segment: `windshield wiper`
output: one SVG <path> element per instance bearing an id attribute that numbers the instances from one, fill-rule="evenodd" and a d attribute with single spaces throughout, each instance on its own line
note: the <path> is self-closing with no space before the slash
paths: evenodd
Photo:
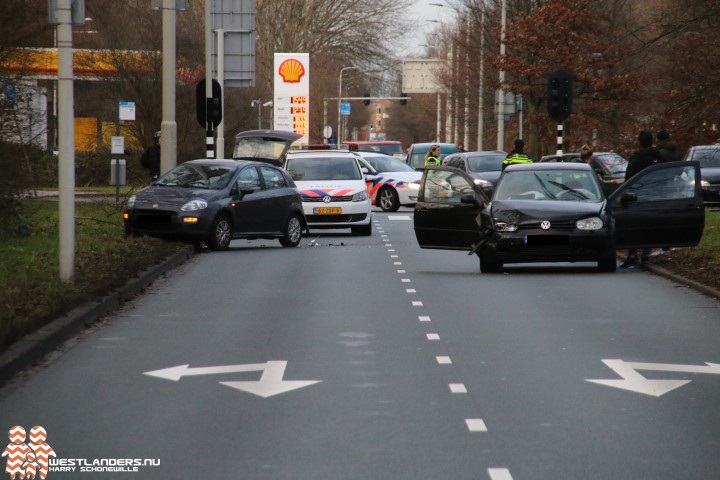
<path id="1" fill-rule="evenodd" d="M 567 191 L 572 193 L 583 199 L 588 199 L 589 197 L 583 193 L 577 190 L 562 183 L 557 182 L 553 181 L 549 181 L 550 183 L 563 189 L 563 191 Z"/>
<path id="2" fill-rule="evenodd" d="M 533 173 L 533 174 L 540 184 L 541 187 L 547 196 L 552 199 L 556 199 L 555 195 L 552 194 L 552 193 L 547 187 L 544 181 L 535 173 Z"/>

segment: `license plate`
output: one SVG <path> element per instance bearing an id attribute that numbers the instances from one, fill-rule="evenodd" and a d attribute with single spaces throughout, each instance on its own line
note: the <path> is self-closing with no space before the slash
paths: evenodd
<path id="1" fill-rule="evenodd" d="M 340 207 L 318 207 L 313 209 L 313 214 L 324 215 L 341 214 L 342 212 L 342 208 Z"/>
<path id="2" fill-rule="evenodd" d="M 547 234 L 545 235 L 525 235 L 525 245 L 569 245 L 569 235 L 561 235 Z"/>

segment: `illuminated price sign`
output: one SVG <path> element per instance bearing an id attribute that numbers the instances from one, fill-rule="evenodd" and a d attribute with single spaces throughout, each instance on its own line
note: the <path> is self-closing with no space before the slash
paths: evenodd
<path id="1" fill-rule="evenodd" d="M 291 101 L 290 104 L 307 104 L 308 102 L 308 97 L 306 96 L 292 96 L 290 97 Z"/>
<path id="2" fill-rule="evenodd" d="M 294 115 L 307 115 L 308 111 L 308 107 L 306 106 L 291 106 L 290 109 L 290 113 Z"/>

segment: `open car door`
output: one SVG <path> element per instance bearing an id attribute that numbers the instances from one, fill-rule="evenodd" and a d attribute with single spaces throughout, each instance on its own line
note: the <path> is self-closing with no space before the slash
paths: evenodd
<path id="1" fill-rule="evenodd" d="M 489 200 L 479 187 L 475 188 L 472 178 L 463 171 L 452 167 L 425 167 L 418 199 L 414 211 L 414 229 L 420 248 L 433 249 L 470 250 L 472 246 L 483 238 L 479 223 L 479 215 L 483 208 L 488 204 Z"/>
<path id="2" fill-rule="evenodd" d="M 632 177 L 608 197 L 608 208 L 615 221 L 615 239 L 617 248 L 647 248 L 696 246 L 700 241 L 703 233 L 705 217 L 701 185 L 700 163 L 693 161 L 661 163 L 647 168 Z"/>

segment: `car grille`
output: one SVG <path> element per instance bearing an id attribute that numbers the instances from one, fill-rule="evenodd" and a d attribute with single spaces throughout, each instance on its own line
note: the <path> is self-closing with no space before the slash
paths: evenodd
<path id="1" fill-rule="evenodd" d="M 551 221 L 551 228 L 548 230 L 542 230 L 544 232 L 568 232 L 576 230 L 575 220 L 566 220 L 564 221 Z M 540 226 L 541 220 L 533 221 L 532 222 L 522 223 L 518 225 L 518 231 L 525 230 L 541 230 Z"/>
<path id="2" fill-rule="evenodd" d="M 353 195 L 348 195 L 346 196 L 332 196 L 330 202 L 348 202 L 352 201 Z M 304 202 L 311 202 L 315 203 L 318 202 L 323 203 L 325 197 L 303 197 L 302 200 Z"/>
<path id="3" fill-rule="evenodd" d="M 360 214 L 351 214 L 329 215 L 306 215 L 306 220 L 310 223 L 347 223 L 358 222 L 367 219 L 367 213 L 362 213 Z"/>

